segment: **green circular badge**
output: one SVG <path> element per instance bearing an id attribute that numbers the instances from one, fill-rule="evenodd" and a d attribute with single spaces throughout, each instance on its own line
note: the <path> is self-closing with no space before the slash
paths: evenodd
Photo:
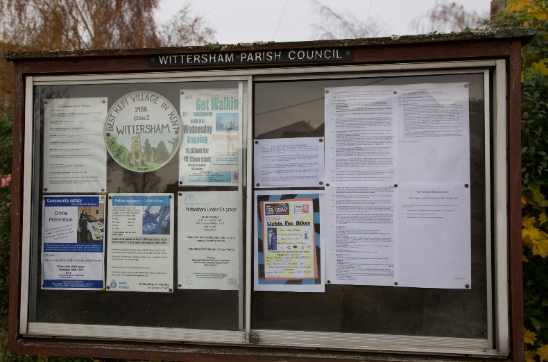
<path id="1" fill-rule="evenodd" d="M 113 159 L 124 168 L 137 172 L 148 172 L 156 170 L 167 164 L 178 151 L 182 134 L 182 125 L 180 117 L 177 111 L 169 101 L 161 95 L 153 92 L 145 91 L 139 91 L 130 93 L 118 99 L 110 109 L 108 113 L 105 125 L 105 141 L 108 151 Z"/>

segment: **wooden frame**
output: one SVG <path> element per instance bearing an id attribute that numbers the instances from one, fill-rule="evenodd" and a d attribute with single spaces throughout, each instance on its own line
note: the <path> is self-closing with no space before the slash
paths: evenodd
<path id="1" fill-rule="evenodd" d="M 104 358 L 189 360 L 198 361 L 240 361 L 311 360 L 363 360 L 364 353 L 259 348 L 249 347 L 230 347 L 169 344 L 153 344 L 75 340 L 37 339 L 23 337 L 18 333 L 21 279 L 21 251 L 23 198 L 25 81 L 28 76 L 137 72 L 201 71 L 220 69 L 281 68 L 287 67 L 401 63 L 410 62 L 453 61 L 493 59 L 504 59 L 507 65 L 508 169 L 508 224 L 509 306 L 511 359 L 515 361 L 524 361 L 521 216 L 520 122 L 521 44 L 535 33 L 531 29 L 524 28 L 490 32 L 412 36 L 408 37 L 291 43 L 243 44 L 225 47 L 222 51 L 217 45 L 201 47 L 133 50 L 24 53 L 7 53 L 3 56 L 15 64 L 13 165 L 12 184 L 12 221 L 8 341 L 8 348 L 12 353 L 25 354 L 76 356 L 95 356 Z M 237 51 L 263 51 L 285 49 L 312 49 L 321 48 L 354 47 L 354 60 L 342 62 L 286 63 L 215 66 L 154 68 L 149 67 L 149 56 L 155 54 L 199 53 Z M 385 359 L 386 355 L 379 356 L 370 353 L 366 356 L 372 360 Z M 410 360 L 408 357 L 399 356 L 397 360 Z"/>

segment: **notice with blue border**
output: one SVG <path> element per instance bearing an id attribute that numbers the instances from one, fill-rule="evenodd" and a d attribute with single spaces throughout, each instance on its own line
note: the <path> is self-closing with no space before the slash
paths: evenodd
<path id="1" fill-rule="evenodd" d="M 42 240 L 42 289 L 65 290 L 99 290 L 104 288 L 104 235 L 105 195 L 71 195 L 67 196 L 46 196 L 43 201 Z"/>

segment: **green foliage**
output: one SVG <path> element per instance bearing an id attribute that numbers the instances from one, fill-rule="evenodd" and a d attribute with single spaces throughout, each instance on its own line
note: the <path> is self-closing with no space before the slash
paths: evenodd
<path id="1" fill-rule="evenodd" d="M 535 349 L 548 342 L 548 319 L 545 317 L 548 316 L 548 295 L 546 291 L 548 290 L 548 258 L 543 258 L 540 256 L 533 256 L 530 250 L 526 249 L 525 255 L 529 261 L 523 263 L 524 283 L 524 300 L 525 322 L 526 328 L 536 333 L 538 338 L 534 345 Z"/>
<path id="2" fill-rule="evenodd" d="M 548 219 L 546 215 L 548 204 L 545 197 L 548 193 L 548 70 L 546 66 L 548 58 L 548 1 L 516 0 L 509 0 L 509 9 L 502 13 L 493 25 L 501 27 L 513 26 L 511 27 L 529 26 L 537 28 L 537 33 L 531 41 L 522 47 L 522 109 L 521 132 L 522 184 L 523 228 L 522 232 L 524 244 L 523 255 L 525 337 L 527 361 L 544 360 L 548 341 L 548 260 L 546 251 L 548 243 Z"/>
<path id="3" fill-rule="evenodd" d="M 178 145 L 179 141 L 179 136 L 176 137 L 171 140 L 168 140 L 168 144 L 169 142 L 172 146 L 170 153 L 171 156 L 175 151 Z"/>
<path id="4" fill-rule="evenodd" d="M 548 124 L 547 120 L 548 110 L 548 77 L 544 76 L 538 71 L 532 71 L 527 70 L 523 73 L 522 96 L 522 147 L 521 151 L 522 157 L 522 179 L 523 185 L 529 185 L 548 186 Z"/>
<path id="5" fill-rule="evenodd" d="M 161 141 L 158 145 L 157 149 L 158 155 L 158 162 L 163 162 L 168 160 L 170 156 L 170 155 L 164 142 L 165 141 Z"/>
<path id="6" fill-rule="evenodd" d="M 154 161 L 152 157 L 152 149 L 150 141 L 147 138 L 145 141 L 144 151 L 145 161 L 148 162 L 152 162 Z"/>
<path id="7" fill-rule="evenodd" d="M 112 136 L 106 138 L 106 140 L 107 146 L 115 159 L 119 162 L 127 165 L 129 161 L 129 155 L 130 153 L 128 149 L 123 145 L 118 144 L 117 141 L 116 137 Z"/>

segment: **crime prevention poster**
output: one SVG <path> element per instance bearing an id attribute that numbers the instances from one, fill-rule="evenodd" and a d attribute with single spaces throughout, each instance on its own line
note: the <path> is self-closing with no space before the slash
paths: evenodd
<path id="1" fill-rule="evenodd" d="M 101 290 L 104 286 L 104 214 L 105 210 L 104 195 L 91 196 L 87 195 L 72 195 L 70 196 L 47 196 L 43 198 L 42 259 L 42 289 L 69 290 Z"/>

